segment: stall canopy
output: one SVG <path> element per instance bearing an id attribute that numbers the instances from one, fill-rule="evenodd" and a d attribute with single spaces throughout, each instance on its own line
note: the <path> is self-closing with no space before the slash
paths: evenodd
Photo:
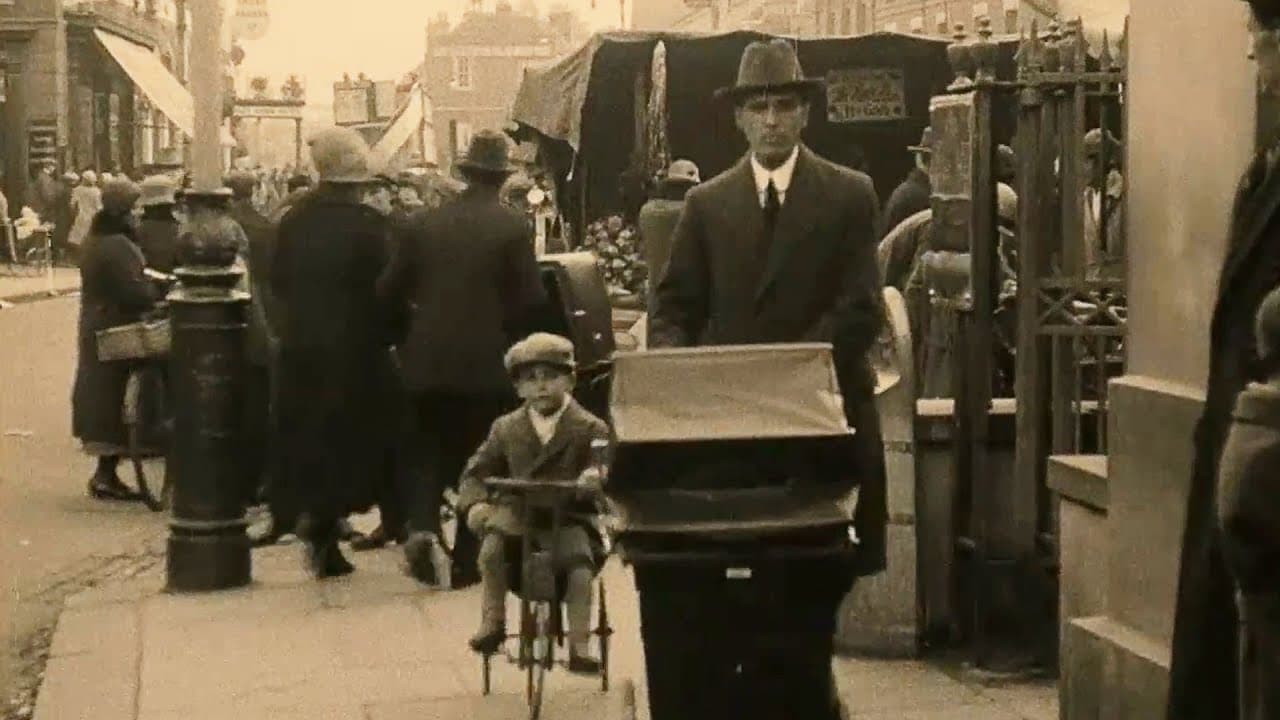
<path id="1" fill-rule="evenodd" d="M 408 99 L 385 133 L 375 144 L 371 152 L 373 163 L 377 166 L 386 166 L 417 132 L 421 136 L 423 151 L 423 161 L 431 163 L 437 163 L 436 151 L 429 114 L 430 110 L 430 100 L 424 97 L 421 85 L 414 84 Z"/>
<path id="2" fill-rule="evenodd" d="M 171 72 L 164 66 L 156 55 L 146 47 L 114 34 L 96 28 L 93 33 L 106 50 L 148 99 L 188 137 L 194 137 L 194 103 L 191 94 Z M 223 128 L 221 139 L 222 145 L 235 145 L 235 139 Z"/>
<path id="3" fill-rule="evenodd" d="M 571 160 L 556 172 L 569 177 L 569 197 L 584 204 L 573 212 L 574 220 L 591 221 L 609 212 L 627 211 L 629 204 L 619 179 L 651 150 L 641 146 L 653 52 L 660 41 L 665 47 L 667 146 L 670 158 L 688 158 L 698 164 L 705 179 L 730 167 L 747 148 L 735 125 L 732 108 L 713 99 L 715 89 L 734 83 L 742 51 L 750 42 L 773 37 L 748 31 L 711 35 L 652 32 L 613 32 L 594 35 L 582 48 L 550 68 L 526 74 L 511 113 L 520 133 L 538 137 L 544 145 L 559 146 Z M 929 120 L 928 99 L 943 90 L 954 77 L 946 55 L 948 40 L 893 33 L 878 33 L 866 36 L 794 40 L 805 74 L 828 80 L 828 103 L 814 103 L 804 139 L 816 152 L 835 162 L 867 171 L 884 200 L 910 169 L 913 161 L 905 147 L 916 143 Z M 1012 136 L 1015 106 L 1011 100 L 996 116 L 997 138 L 1004 143 Z M 1016 38 L 999 38 L 1001 77 L 1012 77 Z"/>

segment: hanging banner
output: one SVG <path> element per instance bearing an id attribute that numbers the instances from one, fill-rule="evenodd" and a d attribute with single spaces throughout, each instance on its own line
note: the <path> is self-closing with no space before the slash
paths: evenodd
<path id="1" fill-rule="evenodd" d="M 906 118 L 905 95 L 902 70 L 897 68 L 859 68 L 829 71 L 826 77 L 828 118 L 829 122 L 842 123 L 897 120 Z"/>

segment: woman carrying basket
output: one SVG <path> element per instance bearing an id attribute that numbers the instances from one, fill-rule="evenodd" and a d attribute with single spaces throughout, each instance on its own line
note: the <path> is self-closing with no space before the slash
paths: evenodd
<path id="1" fill-rule="evenodd" d="M 120 458 L 126 454 L 127 438 L 121 410 L 130 371 L 129 362 L 99 360 L 96 335 L 97 331 L 138 321 L 155 302 L 154 290 L 144 275 L 144 258 L 138 245 L 132 212 L 140 194 L 138 186 L 125 178 L 106 183 L 101 192 L 102 209 L 95 215 L 84 243 L 80 266 L 82 288 L 78 332 L 78 362 L 72 397 L 73 435 L 81 441 L 85 452 L 99 460 L 88 485 L 89 494 L 96 499 L 115 500 L 137 500 L 140 496 L 121 481 L 116 472 Z"/>

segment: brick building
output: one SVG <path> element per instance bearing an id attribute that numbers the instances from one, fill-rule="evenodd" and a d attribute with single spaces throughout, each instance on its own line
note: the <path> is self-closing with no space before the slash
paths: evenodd
<path id="1" fill-rule="evenodd" d="M 189 16 L 185 0 L 0 0 L 0 60 L 4 67 L 3 128 L 0 134 L 0 156 L 4 157 L 5 189 L 14 207 L 24 198 L 32 170 L 50 159 L 61 169 L 135 170 L 180 147 L 183 128 L 189 133 L 192 113 L 190 96 L 182 85 L 187 60 Z"/>
<path id="2" fill-rule="evenodd" d="M 574 43 L 571 16 L 562 13 L 545 19 L 514 10 L 506 0 L 498 2 L 493 12 L 469 11 L 455 27 L 442 17 L 430 23 L 427 30 L 426 61 L 420 75 L 431 103 L 438 158 L 442 168 L 450 167 L 454 157 L 465 151 L 472 135 L 482 129 L 502 130 L 509 119 L 510 111 L 525 71 L 551 64 Z"/>

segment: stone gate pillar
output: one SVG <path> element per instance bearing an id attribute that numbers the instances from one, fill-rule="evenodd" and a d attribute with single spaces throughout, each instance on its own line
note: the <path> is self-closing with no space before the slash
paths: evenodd
<path id="1" fill-rule="evenodd" d="M 1246 4 L 1233 0 L 1131 0 L 1124 170 L 1127 203 L 1128 289 L 1127 374 L 1111 382 L 1108 457 L 1091 464 L 1076 458 L 1054 458 L 1048 474 L 1060 501 L 1063 633 L 1061 649 L 1061 718 L 1160 718 L 1164 716 L 1182 534 L 1193 454 L 1192 433 L 1202 407 L 1208 360 L 1208 332 L 1235 186 L 1253 152 L 1255 112 L 1254 71 L 1247 58 Z M 1187 152 L 1194 147 L 1215 147 L 1213 153 Z"/>

